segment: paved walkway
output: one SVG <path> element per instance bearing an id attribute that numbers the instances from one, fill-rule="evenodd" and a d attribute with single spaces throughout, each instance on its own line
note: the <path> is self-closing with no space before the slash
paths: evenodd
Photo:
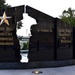
<path id="1" fill-rule="evenodd" d="M 0 75 L 75 75 L 75 66 L 66 66 L 68 67 L 64 67 L 54 68 L 46 68 L 36 69 L 32 69 L 18 70 L 0 70 Z M 31 72 L 36 70 L 38 70 L 44 72 L 40 74 L 34 74 Z"/>

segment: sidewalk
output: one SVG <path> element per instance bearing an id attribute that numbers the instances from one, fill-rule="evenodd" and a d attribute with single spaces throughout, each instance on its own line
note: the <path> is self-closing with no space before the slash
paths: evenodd
<path id="1" fill-rule="evenodd" d="M 0 75 L 75 75 L 75 66 L 66 66 L 68 67 L 64 67 L 52 68 L 48 68 L 36 69 L 32 69 L 18 70 L 0 70 Z M 40 74 L 34 74 L 31 72 L 36 70 L 38 70 L 44 72 Z"/>

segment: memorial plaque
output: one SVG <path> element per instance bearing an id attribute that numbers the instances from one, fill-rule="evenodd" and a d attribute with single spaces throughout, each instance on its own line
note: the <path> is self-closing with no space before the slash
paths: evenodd
<path id="1" fill-rule="evenodd" d="M 54 18 L 37 10 L 31 7 L 27 6 L 26 8 L 26 12 L 27 12 L 29 16 L 33 17 L 37 22 L 37 24 L 36 25 L 32 25 L 31 28 L 31 32 L 32 36 L 30 38 L 30 45 L 29 54 L 28 52 L 29 61 L 45 61 L 54 60 Z"/>
<path id="2" fill-rule="evenodd" d="M 74 32 L 75 32 L 75 28 L 74 28 L 70 25 L 57 18 L 54 18 L 37 10 L 29 6 L 26 6 L 26 13 L 28 13 L 28 15 L 35 19 L 37 23 L 36 25 L 32 25 L 31 28 L 31 32 L 32 36 L 30 37 L 29 56 L 28 54 L 29 60 L 30 61 L 43 61 L 58 60 L 66 60 L 75 58 L 74 52 L 75 54 L 74 48 L 75 42 L 74 44 L 75 39 Z"/>
<path id="3" fill-rule="evenodd" d="M 72 26 L 68 24 L 59 19 L 57 19 L 57 60 L 61 59 L 59 60 L 64 59 L 72 59 L 73 57 L 73 28 L 71 27 Z"/>
<path id="4" fill-rule="evenodd" d="M 23 19 L 22 15 L 24 11 L 24 6 L 17 6 L 19 7 L 15 7 L 7 8 L 1 11 L 3 13 L 0 13 L 0 62 L 11 62 L 15 61 L 16 62 L 20 61 L 21 58 L 20 53 L 20 48 L 19 41 L 16 34 L 16 29 L 17 21 L 19 21 Z"/>

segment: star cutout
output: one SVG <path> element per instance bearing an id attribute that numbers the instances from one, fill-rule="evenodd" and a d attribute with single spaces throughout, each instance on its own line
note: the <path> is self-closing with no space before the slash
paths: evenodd
<path id="1" fill-rule="evenodd" d="M 3 17 L 0 17 L 1 20 L 0 25 L 4 22 L 5 23 L 8 25 L 9 25 L 9 23 L 7 19 L 11 18 L 12 17 L 7 17 L 5 11 L 3 14 Z"/>

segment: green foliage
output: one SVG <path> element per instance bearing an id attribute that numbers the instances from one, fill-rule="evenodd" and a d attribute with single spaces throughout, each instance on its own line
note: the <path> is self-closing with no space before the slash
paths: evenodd
<path id="1" fill-rule="evenodd" d="M 27 48 L 27 44 L 25 43 L 23 43 L 23 47 L 22 50 L 26 50 Z"/>
<path id="2" fill-rule="evenodd" d="M 27 49 L 29 49 L 29 42 L 27 42 Z"/>
<path id="3" fill-rule="evenodd" d="M 22 21 L 18 21 L 20 22 L 17 22 L 17 29 L 21 29 L 22 26 L 23 28 L 22 23 L 23 25 Z"/>
<path id="4" fill-rule="evenodd" d="M 23 43 L 23 47 L 22 50 L 28 50 L 29 48 L 29 42 L 25 43 Z"/>
<path id="5" fill-rule="evenodd" d="M 17 38 L 20 40 L 22 40 L 23 36 L 21 36 Z"/>
<path id="6" fill-rule="evenodd" d="M 7 8 L 11 7 L 11 5 L 5 4 L 5 0 L 0 0 L 0 10 L 1 12 L 3 8 L 7 7 Z"/>
<path id="7" fill-rule="evenodd" d="M 1 11 L 4 6 L 5 0 L 0 0 L 0 9 Z"/>
<path id="8" fill-rule="evenodd" d="M 61 16 L 60 17 L 63 21 L 68 23 L 72 25 L 73 26 L 75 26 L 75 10 L 71 8 L 68 8 L 68 10 L 65 10 L 63 11 Z"/>

